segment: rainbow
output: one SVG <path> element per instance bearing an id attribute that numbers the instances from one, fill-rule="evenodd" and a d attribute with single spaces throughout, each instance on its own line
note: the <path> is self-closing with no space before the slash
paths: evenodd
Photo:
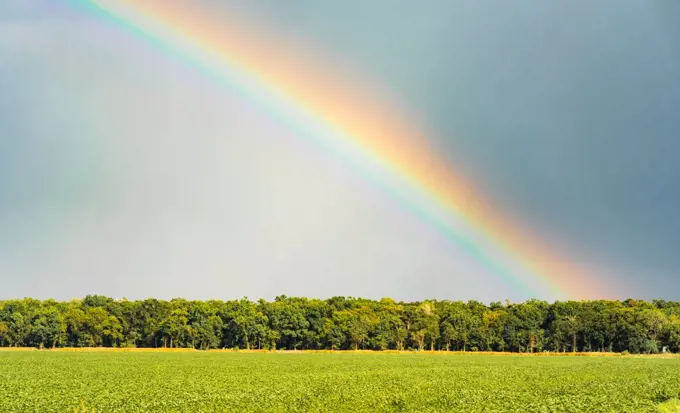
<path id="1" fill-rule="evenodd" d="M 262 30 L 255 30 L 248 20 L 203 9 L 188 0 L 65 0 L 76 8 L 98 16 L 130 31 L 139 37 L 152 42 L 169 54 L 191 64 L 233 92 L 238 93 L 262 108 L 284 125 L 348 164 L 488 267 L 497 275 L 530 295 L 539 295 L 544 299 L 599 298 L 604 292 L 583 269 L 549 251 L 543 243 L 495 210 L 467 180 L 452 171 L 447 163 L 425 144 L 423 128 L 375 91 L 376 87 L 323 65 L 323 59 L 314 60 L 314 54 L 287 44 Z"/>

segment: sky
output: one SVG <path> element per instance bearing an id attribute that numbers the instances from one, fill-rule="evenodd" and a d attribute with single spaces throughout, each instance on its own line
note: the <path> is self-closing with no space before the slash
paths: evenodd
<path id="1" fill-rule="evenodd" d="M 343 159 L 306 140 L 278 116 L 240 93 L 237 87 L 225 87 L 186 60 L 79 5 L 79 0 L 3 0 L 0 9 L 0 298 L 27 297 L 68 299 L 94 293 L 133 299 L 183 297 L 193 299 L 273 298 L 281 294 L 326 298 L 339 295 L 408 300 L 437 299 L 494 301 L 555 298 L 508 281 Z M 608 298 L 680 299 L 680 115 L 680 8 L 675 1 L 574 1 L 558 3 L 534 0 L 516 4 L 438 0 L 424 6 L 409 1 L 201 1 L 194 7 L 233 17 L 290 53 L 310 54 L 331 72 L 346 73 L 370 86 L 364 93 L 377 95 L 426 132 L 420 144 L 433 148 L 450 169 L 467 178 L 492 205 L 564 259 L 588 269 L 588 276 L 605 287 Z"/>

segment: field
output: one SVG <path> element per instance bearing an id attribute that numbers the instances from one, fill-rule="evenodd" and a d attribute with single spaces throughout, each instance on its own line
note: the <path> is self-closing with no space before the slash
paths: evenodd
<path id="1" fill-rule="evenodd" d="M 0 351 L 0 412 L 141 412 L 306 411 L 371 412 L 375 411 L 538 412 L 632 412 L 678 411 L 680 391 L 680 358 L 626 357 L 600 357 L 416 354 L 191 352 L 35 351 Z"/>

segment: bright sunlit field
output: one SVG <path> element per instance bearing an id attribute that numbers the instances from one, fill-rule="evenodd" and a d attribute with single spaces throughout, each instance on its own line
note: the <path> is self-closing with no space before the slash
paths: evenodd
<path id="1" fill-rule="evenodd" d="M 0 351 L 0 412 L 137 412 L 310 411 L 348 412 L 354 411 L 569 412 L 639 412 L 674 411 L 680 391 L 680 358 L 530 356 L 494 355 L 304 353 L 166 352 L 124 352 Z"/>

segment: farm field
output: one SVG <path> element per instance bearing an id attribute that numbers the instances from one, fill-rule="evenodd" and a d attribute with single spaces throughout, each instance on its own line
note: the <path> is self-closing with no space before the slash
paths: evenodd
<path id="1" fill-rule="evenodd" d="M 0 351 L 0 411 L 5 412 L 152 412 L 290 411 L 367 412 L 379 411 L 534 412 L 639 412 L 677 411 L 680 392 L 680 358 L 532 356 L 495 355 L 303 353 L 190 352 L 37 351 Z"/>

